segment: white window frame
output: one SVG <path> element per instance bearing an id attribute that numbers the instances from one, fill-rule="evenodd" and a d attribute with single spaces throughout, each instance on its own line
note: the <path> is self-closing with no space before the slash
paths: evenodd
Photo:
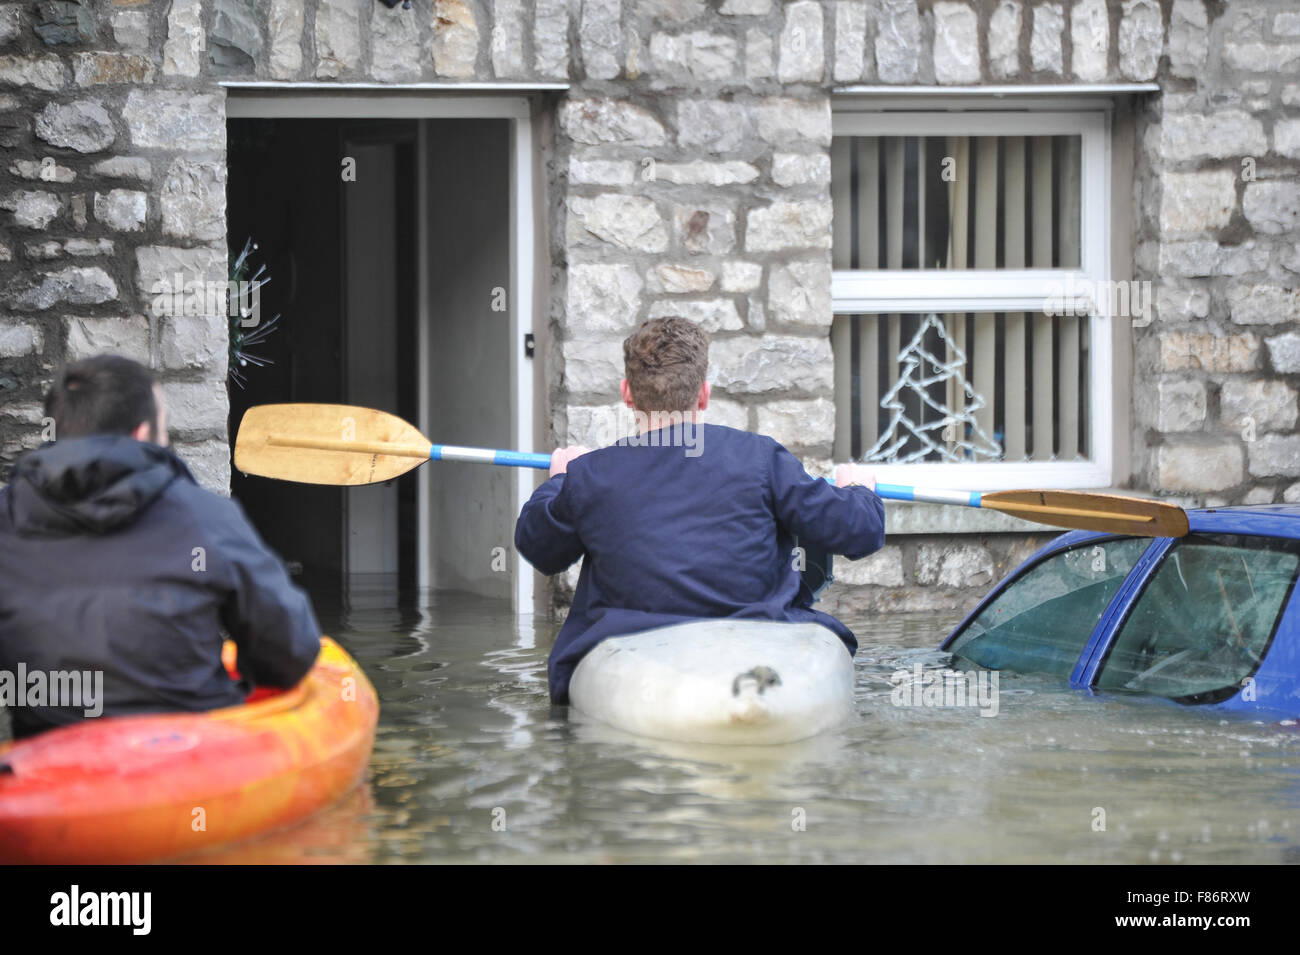
<path id="1" fill-rule="evenodd" d="M 1076 306 L 1086 301 L 1084 289 L 1105 289 L 1110 278 L 1111 118 L 1109 99 L 1094 96 L 1077 98 L 969 99 L 947 93 L 938 109 L 921 98 L 836 98 L 832 118 L 832 136 L 1022 136 L 1081 135 L 1080 267 L 1076 269 L 834 270 L 831 276 L 834 314 L 1009 312 L 1042 312 L 1049 299 Z M 1098 311 L 1090 316 L 1089 461 L 1080 461 L 872 464 L 878 482 L 968 490 L 998 490 L 1024 488 L 1109 488 L 1113 477 L 1112 348 L 1111 319 Z"/>

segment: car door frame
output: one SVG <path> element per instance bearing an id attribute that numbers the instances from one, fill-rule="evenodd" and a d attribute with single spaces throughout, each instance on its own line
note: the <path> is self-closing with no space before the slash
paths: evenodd
<path id="1" fill-rule="evenodd" d="M 1070 679 L 1071 686 L 1092 691 L 1101 666 L 1120 627 L 1145 589 L 1146 584 L 1175 543 L 1177 538 L 1153 538 L 1153 543 L 1145 550 L 1119 588 L 1103 613 L 1088 642 L 1081 653 Z"/>
<path id="2" fill-rule="evenodd" d="M 1252 699 L 1247 699 L 1242 690 L 1219 702 L 1198 704 L 1200 709 L 1234 711 L 1257 716 L 1271 714 L 1293 719 L 1300 710 L 1300 688 L 1295 678 L 1300 672 L 1300 583 L 1294 583 L 1282 607 L 1259 664 L 1250 676 L 1256 688 Z M 1071 683 L 1093 694 L 1103 666 L 1122 627 L 1165 557 L 1182 538 L 1160 538 L 1161 548 L 1148 548 L 1133 570 L 1138 571 L 1145 560 L 1151 559 L 1140 578 L 1135 578 L 1131 572 L 1103 616 L 1105 627 L 1094 633 L 1088 658 L 1072 675 Z M 1260 515 L 1217 513 L 1211 511 L 1198 515 L 1194 513 L 1190 535 L 1231 535 L 1279 540 L 1300 540 L 1300 534 L 1279 532 L 1292 528 L 1261 524 Z"/>

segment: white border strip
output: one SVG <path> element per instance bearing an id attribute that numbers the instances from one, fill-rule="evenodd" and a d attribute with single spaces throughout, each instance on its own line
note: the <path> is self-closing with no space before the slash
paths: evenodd
<path id="1" fill-rule="evenodd" d="M 937 96 L 960 95 L 1015 96 L 1055 95 L 1075 96 L 1084 95 L 1109 95 L 1154 92 L 1159 92 L 1161 88 L 1156 82 L 1142 83 L 1094 84 L 991 85 L 963 86 L 915 86 L 855 85 L 832 87 L 832 95 L 858 94 L 892 96 Z"/>
<path id="2" fill-rule="evenodd" d="M 477 95 L 471 96 L 425 95 L 370 95 L 360 91 L 317 91 L 287 95 L 271 91 L 241 89 L 229 89 L 226 104 L 227 118 L 324 118 L 331 119 L 354 118 L 393 119 L 482 118 L 528 119 L 532 110 L 526 95 Z"/>
<path id="3" fill-rule="evenodd" d="M 513 288 L 509 308 L 511 341 L 510 375 L 513 404 L 514 437 L 513 446 L 517 451 L 531 451 L 534 430 L 533 385 L 533 361 L 524 356 L 524 335 L 533 330 L 534 306 L 534 199 L 532 173 L 533 151 L 532 117 L 514 117 L 510 124 L 510 239 Z M 530 617 L 534 612 L 534 569 L 516 552 L 514 574 L 515 614 Z M 518 515 L 532 494 L 534 481 L 530 468 L 514 468 L 514 515 Z"/>
<path id="4" fill-rule="evenodd" d="M 570 89 L 570 84 L 561 82 L 545 83 L 487 83 L 479 82 L 457 83 L 416 83 L 402 84 L 362 82 L 221 81 L 218 85 L 229 90 L 289 90 L 293 91 L 312 90 L 326 91 L 349 90 L 373 90 L 387 93 L 416 92 L 455 92 L 460 90 L 502 92 L 528 92 L 550 90 L 564 91 Z"/>
<path id="5" fill-rule="evenodd" d="M 417 425 L 422 435 L 430 432 L 430 413 L 429 390 L 432 375 L 430 356 L 430 291 L 426 265 L 429 260 L 429 237 L 428 132 L 424 122 L 416 125 L 417 136 L 415 164 L 416 193 L 417 331 Z M 417 589 L 433 591 L 437 584 L 432 578 L 430 513 L 434 468 L 421 468 L 417 474 Z M 423 609 L 425 601 L 420 599 L 419 604 Z"/>

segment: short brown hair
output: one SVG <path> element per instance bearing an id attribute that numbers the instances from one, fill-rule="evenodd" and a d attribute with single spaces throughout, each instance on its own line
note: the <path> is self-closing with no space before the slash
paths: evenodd
<path id="1" fill-rule="evenodd" d="M 130 434 L 142 423 L 149 423 L 151 440 L 157 439 L 158 409 L 153 390 L 156 378 L 148 368 L 123 356 L 103 354 L 69 364 L 58 374 L 44 401 L 45 414 L 54 418 L 57 438 L 70 438 L 98 434 Z"/>
<path id="2" fill-rule="evenodd" d="M 694 410 L 699 392 L 707 376 L 709 337 L 698 324 L 685 318 L 673 316 L 649 320 L 640 325 L 623 343 L 626 376 L 634 403 L 641 412 L 684 412 Z"/>

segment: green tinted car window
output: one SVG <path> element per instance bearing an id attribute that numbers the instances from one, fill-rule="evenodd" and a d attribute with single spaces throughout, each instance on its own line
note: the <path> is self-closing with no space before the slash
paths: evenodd
<path id="1" fill-rule="evenodd" d="M 972 620 L 948 649 L 956 656 L 986 668 L 1048 674 L 1068 678 L 1106 607 L 1151 541 L 1147 538 L 1110 538 L 1085 543 L 1045 559 L 1015 580 Z"/>
<path id="2" fill-rule="evenodd" d="M 1280 539 L 1222 535 L 1202 535 L 1177 541 L 1163 558 L 1121 628 L 1100 670 L 1097 686 L 1102 689 L 1131 690 L 1194 703 L 1216 702 L 1231 697 L 1259 666 L 1293 586 L 1300 561 L 1300 545 Z"/>

